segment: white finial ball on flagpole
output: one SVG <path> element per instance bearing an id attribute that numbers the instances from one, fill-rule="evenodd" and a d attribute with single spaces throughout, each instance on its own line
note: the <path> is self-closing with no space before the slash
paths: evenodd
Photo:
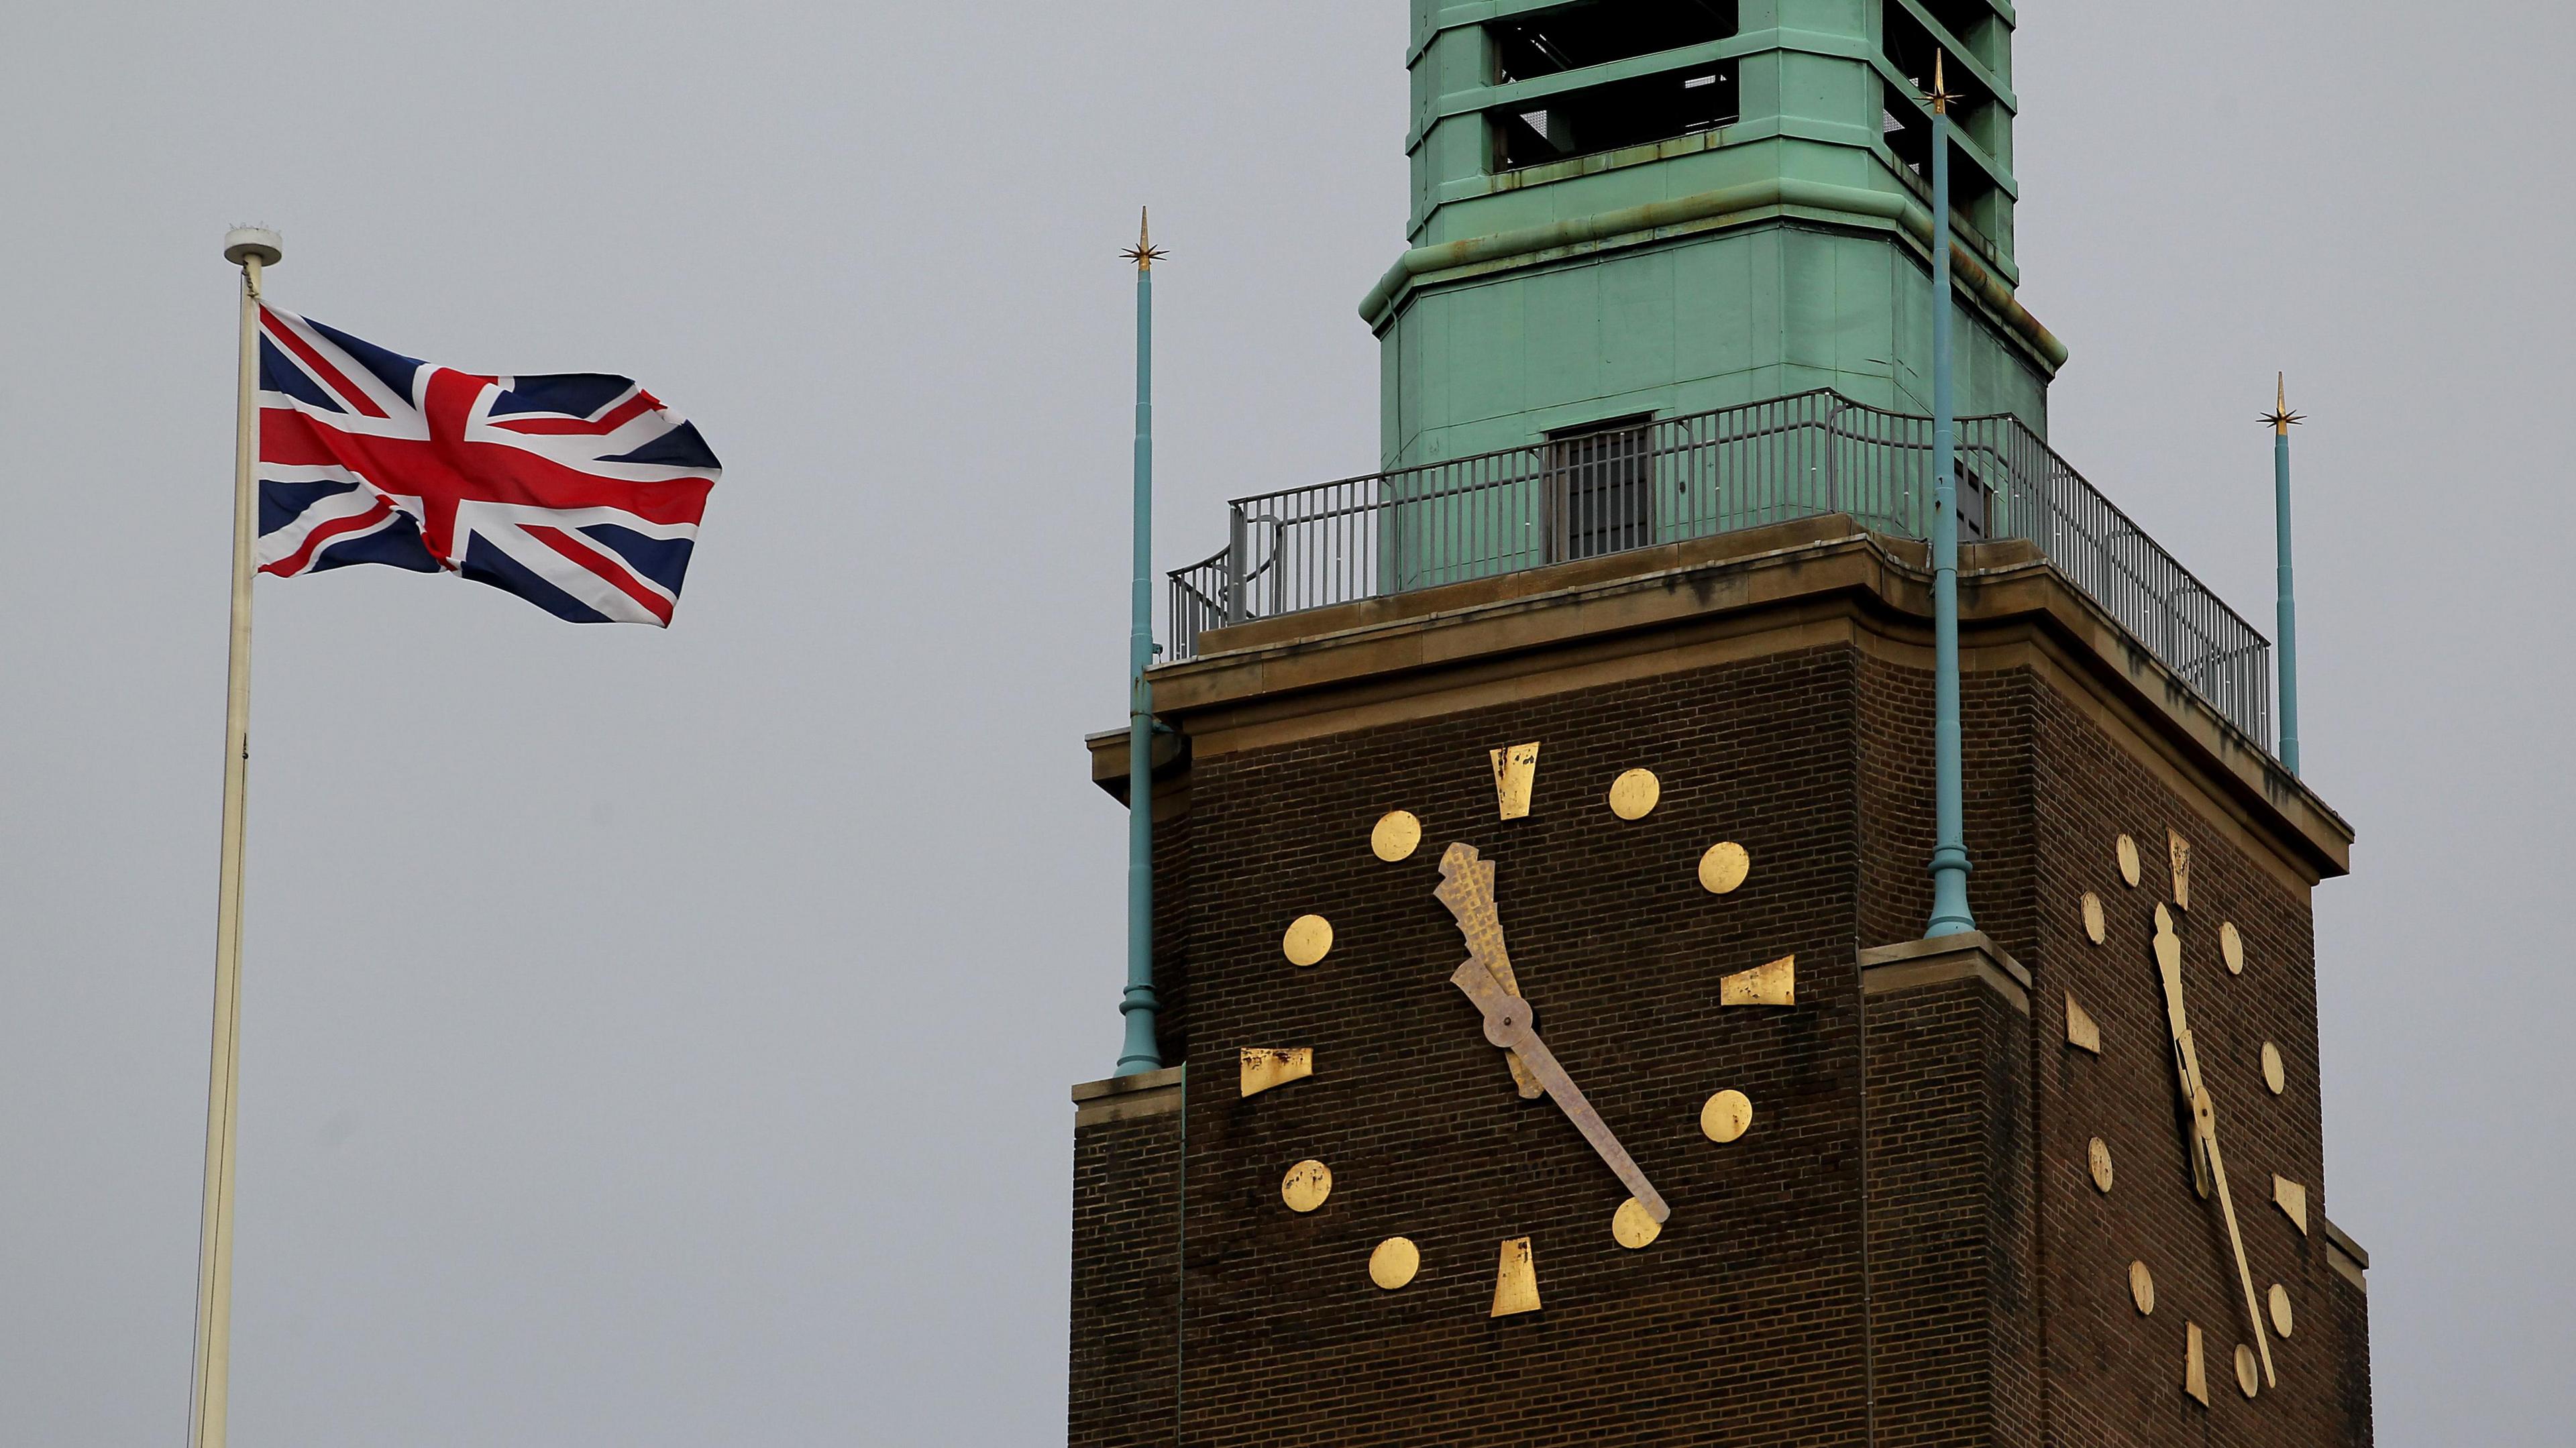
<path id="1" fill-rule="evenodd" d="M 259 227 L 234 227 L 226 233 L 223 255 L 227 261 L 238 266 L 254 258 L 264 267 L 277 265 L 282 256 L 282 239 L 276 230 Z"/>

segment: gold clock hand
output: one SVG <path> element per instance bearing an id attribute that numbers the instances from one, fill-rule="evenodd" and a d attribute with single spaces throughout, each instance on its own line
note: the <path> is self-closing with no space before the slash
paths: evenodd
<path id="1" fill-rule="evenodd" d="M 2216 1133 L 2214 1105 L 2204 1084 L 2195 1099 L 2195 1126 L 2204 1144 L 2222 1209 L 2267 1387 L 2277 1386 L 2260 1304 L 2228 1188 Z"/>
<path id="2" fill-rule="evenodd" d="M 2165 995 L 2180 1104 L 2186 1113 L 2196 1114 L 2196 1101 L 2200 1091 L 2199 1067 L 2184 1007 L 2181 974 L 2181 944 L 2172 929 L 2171 916 L 2161 902 L 2156 908 L 2157 933 L 2153 944 Z M 2186 1143 L 2193 1167 L 2195 1193 L 2205 1199 L 2211 1194 L 2212 1178 L 2207 1153 L 2196 1127 L 2187 1135 Z"/>
<path id="3" fill-rule="evenodd" d="M 1472 957 L 1454 971 L 1451 980 L 1475 1003 L 1484 1017 L 1486 1038 L 1495 1045 L 1512 1048 L 1613 1172 L 1657 1224 L 1668 1220 L 1669 1208 L 1530 1025 L 1529 1003 L 1506 989 L 1487 965 Z"/>
<path id="4" fill-rule="evenodd" d="M 1472 958 L 1483 964 L 1510 995 L 1519 996 L 1516 977 L 1510 961 L 1493 895 L 1494 865 L 1481 859 L 1474 846 L 1460 842 L 1449 845 L 1440 863 L 1444 883 L 1435 890 L 1435 897 L 1448 907 L 1457 922 Z M 1536 1099 L 1545 1091 L 1514 1050 L 1505 1047 L 1503 1056 L 1523 1099 Z"/>
<path id="5" fill-rule="evenodd" d="M 2181 974 L 2181 947 L 2166 906 L 2159 903 L 2155 913 L 2157 929 L 2154 946 L 2165 995 L 2179 1089 L 2191 1119 L 2190 1148 L 2197 1194 L 2209 1198 L 2214 1185 L 2228 1233 L 2267 1387 L 2277 1385 L 2260 1306 L 2227 1183 L 2216 1132 L 2214 1103 L 2203 1080 L 2185 1010 Z"/>

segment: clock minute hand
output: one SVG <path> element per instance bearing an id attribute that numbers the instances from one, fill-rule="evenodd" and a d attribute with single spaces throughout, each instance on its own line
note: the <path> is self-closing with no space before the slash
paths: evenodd
<path id="1" fill-rule="evenodd" d="M 2216 1131 L 2214 1102 L 2203 1080 L 2185 1010 L 2181 974 L 2181 948 L 2166 907 L 2156 906 L 2157 933 L 2154 945 L 2166 1001 L 2179 1089 L 2191 1119 L 2191 1151 L 2196 1187 L 2202 1197 L 2210 1196 L 2213 1185 L 2221 1207 L 2267 1387 L 2277 1385 L 2262 1314 L 2228 1185 Z"/>
<path id="2" fill-rule="evenodd" d="M 1454 971 L 1451 980 L 1476 1005 L 1484 1017 L 1486 1038 L 1495 1046 L 1511 1047 L 1621 1182 L 1659 1225 L 1669 1218 L 1669 1208 L 1531 1026 L 1528 1003 L 1506 989 L 1482 961 L 1471 957 Z"/>
<path id="3" fill-rule="evenodd" d="M 2277 1386 L 2259 1301 L 2228 1185 L 2215 1128 L 2215 1107 L 2204 1083 L 2198 1087 L 2194 1103 L 2195 1128 L 2209 1162 L 2238 1271 L 2250 1323 L 2261 1360 L 2266 1386 Z"/>

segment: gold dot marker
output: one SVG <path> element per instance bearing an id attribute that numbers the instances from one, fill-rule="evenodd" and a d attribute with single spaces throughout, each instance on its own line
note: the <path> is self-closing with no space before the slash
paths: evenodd
<path id="1" fill-rule="evenodd" d="M 2276 1045 L 2267 1040 L 2262 1047 L 2261 1055 L 2263 1076 L 2268 1089 L 2275 1095 L 2283 1094 L 2286 1084 L 2286 1074 L 2283 1059 Z"/>
<path id="2" fill-rule="evenodd" d="M 2235 1350 L 2235 1368 L 2237 1380 L 2243 1395 L 2250 1400 L 2257 1395 L 2259 1380 L 2255 1353 L 2251 1347 L 2240 1343 Z"/>
<path id="3" fill-rule="evenodd" d="M 1614 1238 L 1622 1248 L 1637 1250 L 1646 1247 L 1658 1238 L 1662 1228 L 1637 1198 L 1630 1196 L 1614 1214 L 1613 1229 Z"/>
<path id="4" fill-rule="evenodd" d="M 1372 1253 L 1369 1265 L 1370 1278 L 1381 1290 L 1394 1291 L 1409 1285 L 1416 1277 L 1420 1264 L 1420 1254 L 1415 1244 L 1406 1237 L 1396 1236 L 1382 1241 Z"/>
<path id="5" fill-rule="evenodd" d="M 2113 1165 L 2110 1152 L 2105 1142 L 2097 1136 L 2090 1140 L 2088 1151 L 2091 1178 L 2099 1191 L 2107 1195 L 2112 1190 L 2114 1179 Z"/>
<path id="6" fill-rule="evenodd" d="M 1743 846 L 1729 840 L 1710 847 L 1701 858 L 1698 869 L 1699 882 L 1711 893 L 1722 895 L 1730 893 L 1741 885 L 1749 873 L 1749 855 Z"/>
<path id="7" fill-rule="evenodd" d="M 1418 819 L 1408 811 L 1396 810 L 1383 815 L 1373 829 L 1371 840 L 1373 852 L 1381 861 L 1396 862 L 1409 858 L 1418 846 L 1422 833 Z"/>
<path id="8" fill-rule="evenodd" d="M 2137 845 L 2130 835 L 2123 833 L 2118 836 L 2116 847 L 2117 859 L 2123 880 L 2130 888 L 2135 888 L 2141 883 L 2141 863 Z"/>
<path id="9" fill-rule="evenodd" d="M 1609 792 L 1608 801 L 1613 812 L 1619 819 L 1633 821 L 1642 818 L 1655 808 L 1660 799 L 1660 785 L 1656 774 L 1642 768 L 1632 768 L 1621 773 L 1614 781 Z"/>
<path id="10" fill-rule="evenodd" d="M 2130 1289 L 2134 1305 L 2141 1316 L 2152 1315 L 2155 1305 L 2155 1287 L 2151 1272 L 2142 1260 L 2133 1260 L 2128 1271 Z"/>
<path id="11" fill-rule="evenodd" d="M 1313 966 L 1328 954 L 1333 942 L 1333 931 L 1329 921 L 1320 915 L 1306 914 L 1293 921 L 1283 937 L 1283 953 L 1292 964 L 1302 967 Z"/>
<path id="12" fill-rule="evenodd" d="M 2102 903 L 2099 896 L 2093 892 L 2087 891 L 2081 897 L 2080 903 L 2083 926 L 2088 939 L 2093 945 L 2100 946 L 2107 941 L 2107 928 Z"/>
<path id="13" fill-rule="evenodd" d="M 2245 967 L 2242 935 L 2232 921 L 2221 923 L 2220 942 L 2223 961 L 2231 974 L 2241 975 Z"/>
<path id="14" fill-rule="evenodd" d="M 2283 1284 L 2276 1283 L 2271 1286 L 2267 1295 L 2267 1304 L 2271 1321 L 2277 1335 L 2285 1339 L 2293 1335 L 2294 1322 L 2291 1300 Z"/>
<path id="15" fill-rule="evenodd" d="M 1700 1129 L 1709 1141 L 1721 1143 L 1730 1143 L 1742 1137 L 1749 1128 L 1752 1117 L 1752 1108 L 1748 1098 L 1740 1091 L 1729 1088 L 1718 1091 L 1707 1099 L 1699 1118 Z"/>
<path id="16" fill-rule="evenodd" d="M 1282 1200 L 1291 1210 L 1302 1214 L 1312 1212 L 1322 1205 L 1331 1192 L 1333 1182 L 1331 1170 L 1319 1160 L 1309 1159 L 1298 1163 L 1285 1174 L 1282 1186 Z"/>

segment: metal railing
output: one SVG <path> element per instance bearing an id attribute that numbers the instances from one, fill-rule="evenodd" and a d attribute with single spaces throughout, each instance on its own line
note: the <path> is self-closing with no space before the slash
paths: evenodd
<path id="1" fill-rule="evenodd" d="M 1167 659 L 1193 658 L 1200 633 L 1209 628 L 1553 563 L 1830 513 L 1848 513 L 1873 530 L 1919 539 L 1929 536 L 1931 420 L 1876 409 L 1821 390 L 1680 417 L 1628 420 L 1508 450 L 1246 497 L 1230 503 L 1228 547 L 1170 575 Z M 2270 748 L 2270 644 L 2014 416 L 1963 418 L 1956 427 L 1962 541 L 2024 538 L 2255 742 Z"/>

